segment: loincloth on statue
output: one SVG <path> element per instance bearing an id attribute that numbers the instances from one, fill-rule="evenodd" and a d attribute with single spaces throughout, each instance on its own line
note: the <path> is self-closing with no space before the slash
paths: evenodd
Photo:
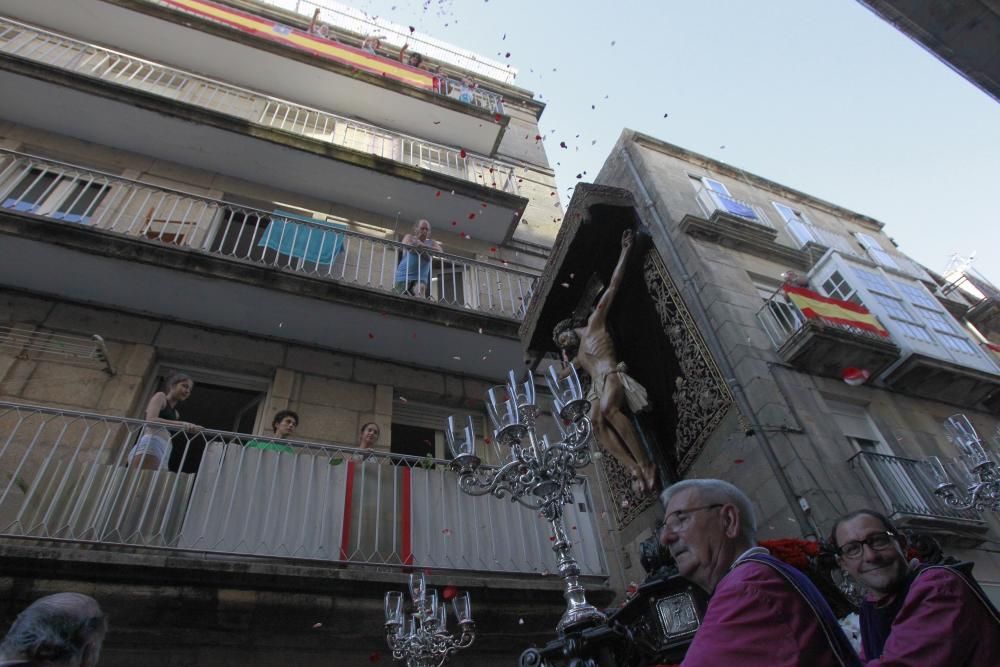
<path id="1" fill-rule="evenodd" d="M 649 405 L 647 390 L 637 381 L 628 374 L 625 362 L 619 362 L 614 369 L 605 373 L 600 373 L 593 377 L 590 389 L 587 394 L 586 398 L 593 403 L 598 402 L 603 394 L 608 375 L 617 374 L 622 384 L 628 406 L 631 411 L 636 414 L 647 409 Z"/>

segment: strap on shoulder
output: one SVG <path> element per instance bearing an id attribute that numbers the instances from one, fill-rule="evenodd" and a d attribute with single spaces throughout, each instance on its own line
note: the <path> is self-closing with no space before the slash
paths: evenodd
<path id="1" fill-rule="evenodd" d="M 815 616 L 821 629 L 839 664 L 843 667 L 854 667 L 861 664 L 859 659 L 855 656 L 848 656 L 843 654 L 844 647 L 833 633 L 825 617 L 815 605 L 808 594 L 801 589 L 798 582 L 780 567 L 771 561 L 771 557 L 765 557 L 761 554 L 752 554 L 742 559 L 737 563 L 737 567 L 747 562 L 753 562 L 766 565 L 785 579 L 806 603 Z"/>

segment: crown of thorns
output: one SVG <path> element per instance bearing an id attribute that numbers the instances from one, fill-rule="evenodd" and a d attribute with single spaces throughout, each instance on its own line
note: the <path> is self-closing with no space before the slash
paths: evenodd
<path id="1" fill-rule="evenodd" d="M 572 331 L 576 328 L 585 324 L 574 318 L 568 318 L 558 322 L 553 329 L 552 338 L 554 342 L 558 345 L 558 339 L 561 334 L 566 331 Z"/>

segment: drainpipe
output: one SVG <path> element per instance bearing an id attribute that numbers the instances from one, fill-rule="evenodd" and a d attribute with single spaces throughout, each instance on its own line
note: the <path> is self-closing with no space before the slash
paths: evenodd
<path id="1" fill-rule="evenodd" d="M 753 412 L 744 388 L 737 378 L 727 356 L 723 351 L 717 335 L 711 326 L 707 310 L 697 290 L 693 289 L 693 280 L 680 259 L 678 252 L 670 242 L 666 227 L 628 151 L 627 146 L 623 145 L 620 154 L 642 198 L 642 205 L 656 223 L 667 235 L 668 242 L 663 245 L 672 265 L 680 274 L 679 290 L 699 327 L 708 347 L 730 387 L 738 410 L 753 421 Z M 755 428 L 751 425 L 752 433 L 772 470 L 783 494 L 796 519 L 802 534 L 807 537 L 818 538 L 815 529 L 799 502 L 799 498 L 782 468 L 766 431 L 762 428 Z"/>

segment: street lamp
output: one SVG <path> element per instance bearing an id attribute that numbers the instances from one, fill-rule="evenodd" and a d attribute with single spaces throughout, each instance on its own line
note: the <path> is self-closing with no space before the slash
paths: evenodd
<path id="1" fill-rule="evenodd" d="M 971 423 L 964 414 L 956 414 L 944 421 L 944 428 L 948 438 L 959 451 L 959 458 L 969 475 L 969 479 L 966 490 L 962 490 L 952 481 L 940 459 L 936 457 L 929 457 L 927 461 L 935 493 L 943 498 L 947 504 L 959 510 L 974 509 L 981 512 L 987 510 L 1000 511 L 1000 471 L 996 462 L 991 458 L 980 437 Z"/>
<path id="2" fill-rule="evenodd" d="M 563 517 L 563 506 L 574 502 L 572 487 L 583 482 L 577 471 L 591 462 L 589 446 L 592 432 L 588 414 L 591 404 L 586 400 L 575 368 L 569 366 L 562 377 L 551 366 L 545 380 L 553 397 L 561 439 L 552 443 L 546 435 L 538 439 L 534 424 L 539 412 L 532 378 L 519 382 L 511 370 L 507 384 L 491 388 L 487 393 L 487 409 L 494 428 L 494 442 L 506 455 L 500 467 L 483 467 L 475 452 L 475 436 L 471 416 L 463 423 L 454 417 L 448 417 L 446 438 L 453 456 L 452 467 L 459 473 L 459 489 L 472 496 L 492 495 L 498 498 L 506 497 L 540 513 L 551 525 L 559 573 L 563 580 L 567 607 L 556 628 L 563 635 L 569 628 L 603 622 L 606 616 L 586 601 L 585 592 L 579 580 L 580 569 L 571 551 L 572 544 L 566 533 Z"/>
<path id="3" fill-rule="evenodd" d="M 475 637 L 475 629 L 471 614 L 471 600 L 468 592 L 452 598 L 452 607 L 461 632 L 457 638 L 447 630 L 447 603 L 439 600 L 436 590 L 427 590 L 424 574 L 411 574 L 409 584 L 412 607 L 408 623 L 404 613 L 403 592 L 390 591 L 385 594 L 385 623 L 387 643 L 395 660 L 405 660 L 408 667 L 440 667 L 446 664 L 454 653 L 471 645 Z"/>

